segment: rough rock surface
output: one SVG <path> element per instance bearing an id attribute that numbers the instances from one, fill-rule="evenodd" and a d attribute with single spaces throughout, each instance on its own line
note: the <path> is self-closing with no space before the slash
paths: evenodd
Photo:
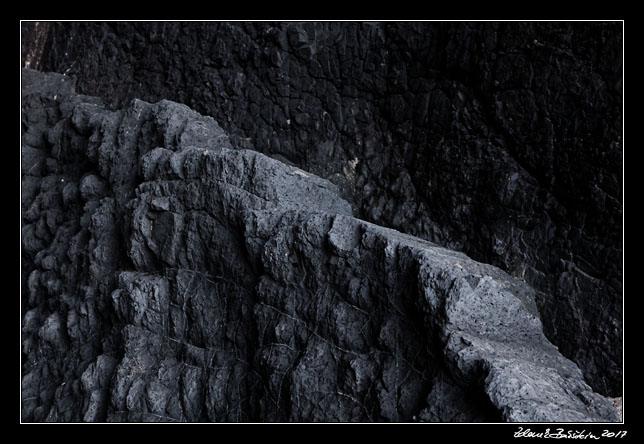
<path id="1" fill-rule="evenodd" d="M 175 102 L 161 101 L 153 105 L 136 99 L 119 111 L 107 110 L 98 99 L 75 94 L 68 77 L 23 69 L 23 189 L 23 346 L 22 417 L 28 421 L 618 421 L 617 413 L 609 400 L 591 390 L 577 365 L 565 357 L 544 337 L 533 290 L 523 281 L 500 270 L 424 240 L 354 218 L 351 207 L 331 182 L 248 149 L 235 149 L 217 122 Z"/>
<path id="2" fill-rule="evenodd" d="M 74 76 L 80 92 L 104 97 L 114 108 L 126 105 L 133 97 L 155 102 L 165 98 L 186 104 L 199 112 L 216 118 L 237 146 L 246 146 L 299 166 L 337 184 L 357 217 L 425 239 L 499 267 L 534 286 L 547 337 L 582 368 L 588 383 L 607 396 L 622 395 L 622 155 L 621 132 L 622 25 L 617 22 L 389 23 L 239 23 L 64 23 L 52 23 L 38 67 Z M 34 38 L 34 54 L 43 42 Z"/>

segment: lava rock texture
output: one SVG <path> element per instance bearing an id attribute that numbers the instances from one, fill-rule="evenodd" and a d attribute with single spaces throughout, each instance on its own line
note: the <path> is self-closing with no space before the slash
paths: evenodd
<path id="1" fill-rule="evenodd" d="M 332 182 L 252 150 L 237 148 L 213 118 L 203 116 L 184 105 L 164 100 L 154 104 L 135 99 L 119 110 L 110 110 L 98 99 L 74 93 L 70 77 L 25 69 L 22 74 L 23 126 L 22 147 L 23 345 L 22 416 L 28 421 L 619 421 L 612 403 L 589 387 L 578 365 L 563 356 L 544 336 L 534 290 L 521 279 L 420 238 L 352 217 L 352 208 Z"/>
<path id="2" fill-rule="evenodd" d="M 419 237 L 498 267 L 524 280 L 537 291 L 536 299 L 547 337 L 583 369 L 586 380 L 597 391 L 608 396 L 621 396 L 622 386 L 622 42 L 622 23 L 566 22 L 437 22 L 177 23 L 63 23 L 40 24 L 24 57 L 35 67 L 72 75 L 80 92 L 102 97 L 112 109 L 125 106 L 134 98 L 155 102 L 164 99 L 177 101 L 217 120 L 237 147 L 251 148 L 330 180 L 340 188 L 341 196 L 352 205 L 356 217 Z"/>

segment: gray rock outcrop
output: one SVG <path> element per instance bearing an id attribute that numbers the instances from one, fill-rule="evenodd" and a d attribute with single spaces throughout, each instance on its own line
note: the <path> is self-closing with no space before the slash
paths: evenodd
<path id="1" fill-rule="evenodd" d="M 23 70 L 22 204 L 23 300 L 23 348 L 22 415 L 24 421 L 541 421 L 619 421 L 611 402 L 591 389 L 578 367 L 545 338 L 533 289 L 521 279 L 430 242 L 352 217 L 352 206 L 340 196 L 336 185 L 311 173 L 248 149 L 236 149 L 217 122 L 175 102 L 163 101 L 153 104 L 135 100 L 117 112 L 106 109 L 99 99 L 76 94 L 66 76 Z"/>
<path id="2" fill-rule="evenodd" d="M 70 74 L 81 93 L 102 97 L 110 107 L 122 108 L 135 98 L 155 103 L 163 99 L 179 102 L 217 120 L 236 146 L 250 148 L 295 165 L 337 184 L 343 197 L 352 204 L 356 217 L 437 243 L 526 280 L 534 289 L 546 336 L 567 357 L 576 362 L 595 391 L 611 397 L 622 396 L 623 292 L 622 281 L 623 119 L 623 24 L 618 21 L 580 22 L 319 22 L 43 22 L 24 27 L 23 66 Z"/>

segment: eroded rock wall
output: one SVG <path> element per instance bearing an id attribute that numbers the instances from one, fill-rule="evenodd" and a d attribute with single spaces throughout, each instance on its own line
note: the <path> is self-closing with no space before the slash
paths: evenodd
<path id="1" fill-rule="evenodd" d="M 499 267 L 533 285 L 547 336 L 581 367 L 589 383 L 601 393 L 618 397 L 622 387 L 622 187 L 621 111 L 622 103 L 622 25 L 618 22 L 447 22 L 337 22 L 79 23 L 53 23 L 38 67 L 72 75 L 80 92 L 103 97 L 113 107 L 121 107 L 134 98 L 155 102 L 164 98 L 180 102 L 217 119 L 236 146 L 256 149 L 334 182 L 359 218 L 420 237 Z"/>
<path id="2" fill-rule="evenodd" d="M 69 77 L 23 70 L 23 86 L 23 346 L 22 415 L 24 421 L 615 421 L 619 420 L 612 403 L 585 384 L 581 370 L 545 338 L 532 287 L 501 270 L 419 238 L 354 218 L 351 206 L 331 182 L 251 150 L 235 149 L 217 122 L 182 105 L 164 100 L 154 104 L 135 99 L 119 111 L 106 109 L 99 99 L 75 94 Z"/>

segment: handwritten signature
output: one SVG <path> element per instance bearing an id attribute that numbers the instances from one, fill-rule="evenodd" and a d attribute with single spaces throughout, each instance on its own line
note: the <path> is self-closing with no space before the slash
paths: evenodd
<path id="1" fill-rule="evenodd" d="M 611 438 L 622 438 L 626 435 L 627 431 L 612 432 L 607 430 L 603 430 L 602 434 L 598 436 L 591 432 L 587 432 L 586 430 L 565 430 L 562 428 L 558 428 L 553 431 L 548 428 L 542 432 L 534 432 L 529 428 L 524 429 L 523 427 L 519 427 L 517 431 L 513 434 L 515 438 L 541 438 L 564 439 L 590 439 Z"/>

